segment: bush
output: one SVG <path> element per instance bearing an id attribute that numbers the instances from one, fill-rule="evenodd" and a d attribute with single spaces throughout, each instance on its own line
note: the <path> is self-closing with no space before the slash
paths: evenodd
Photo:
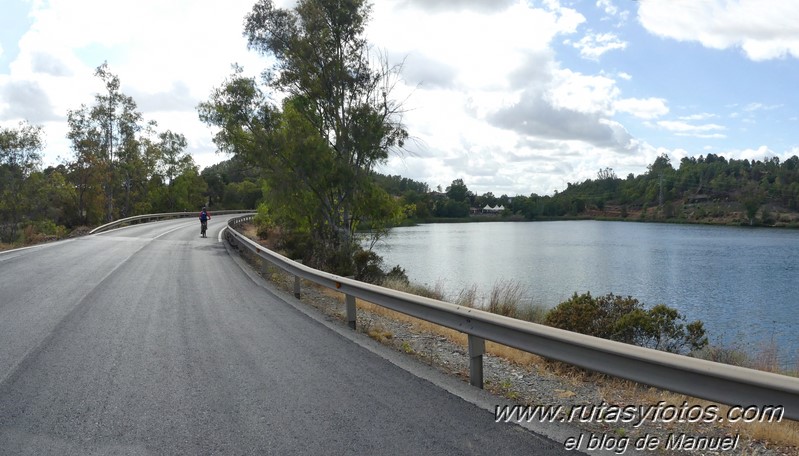
<path id="1" fill-rule="evenodd" d="M 267 239 L 269 231 L 275 227 L 274 221 L 266 204 L 262 203 L 258 206 L 256 215 L 254 218 L 254 222 L 256 226 L 257 234 L 260 239 Z"/>
<path id="2" fill-rule="evenodd" d="M 381 267 L 382 263 L 382 258 L 376 253 L 370 250 L 359 250 L 353 255 L 353 259 L 355 268 L 355 279 L 361 281 L 369 283 L 378 284 L 382 282 L 385 274 Z"/>
<path id="3" fill-rule="evenodd" d="M 67 232 L 66 228 L 60 225 L 56 225 L 52 220 L 42 220 L 25 225 L 19 233 L 17 241 L 22 244 L 35 244 L 48 241 L 60 239 L 65 237 Z"/>
<path id="4" fill-rule="evenodd" d="M 383 259 L 378 254 L 370 250 L 359 249 L 353 256 L 353 261 L 355 270 L 354 279 L 369 283 L 381 285 L 387 280 L 394 282 L 403 282 L 407 284 L 409 281 L 405 270 L 398 265 L 394 266 L 390 271 L 386 272 L 382 269 Z"/>
<path id="5" fill-rule="evenodd" d="M 386 273 L 383 282 L 387 280 L 391 280 L 397 282 L 402 282 L 409 283 L 409 279 L 404 269 L 398 265 L 395 265 L 390 271 Z"/>
<path id="6" fill-rule="evenodd" d="M 308 258 L 313 250 L 313 243 L 310 234 L 299 232 L 286 232 L 288 233 L 283 233 L 277 241 L 275 248 L 289 258 L 294 259 L 304 259 Z"/>
<path id="7" fill-rule="evenodd" d="M 544 320 L 546 325 L 616 341 L 676 353 L 691 352 L 704 348 L 708 343 L 702 321 L 686 323 L 684 318 L 678 311 L 663 304 L 657 305 L 647 311 L 636 298 L 617 296 L 611 293 L 594 299 L 588 292 L 580 296 L 575 293 L 571 299 L 560 304 L 549 312 Z"/>

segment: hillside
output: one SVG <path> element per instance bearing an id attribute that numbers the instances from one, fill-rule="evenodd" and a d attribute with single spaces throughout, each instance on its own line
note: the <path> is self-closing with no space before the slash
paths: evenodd
<path id="1" fill-rule="evenodd" d="M 729 159 L 712 154 L 705 156 L 683 158 L 675 169 L 668 156 L 662 155 L 647 167 L 647 172 L 637 176 L 630 174 L 625 178 L 618 177 L 610 167 L 598 171 L 597 178 L 577 183 L 568 183 L 567 188 L 552 195 L 541 196 L 536 194 L 511 196 L 506 195 L 496 196 L 490 192 L 478 195 L 470 191 L 462 179 L 455 179 L 444 193 L 427 191 L 426 184 L 408 185 L 410 180 L 399 176 L 381 176 L 377 181 L 388 192 L 402 201 L 416 220 L 449 219 L 484 217 L 482 208 L 503 206 L 504 210 L 494 216 L 501 219 L 528 220 L 571 218 L 588 218 L 735 225 L 799 227 L 799 157 L 793 156 L 783 162 L 776 157 L 756 161 Z"/>

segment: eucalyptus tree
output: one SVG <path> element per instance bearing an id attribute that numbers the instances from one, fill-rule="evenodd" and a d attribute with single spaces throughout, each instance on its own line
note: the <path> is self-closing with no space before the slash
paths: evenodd
<path id="1" fill-rule="evenodd" d="M 69 170 L 68 177 L 75 187 L 76 202 L 80 223 L 84 225 L 105 220 L 103 181 L 105 174 L 100 149 L 102 131 L 93 127 L 93 122 L 89 115 L 89 110 L 84 105 L 81 109 L 68 111 L 67 118 L 69 129 L 67 136 L 71 143 L 74 155 L 74 159 L 67 164 Z"/>
<path id="2" fill-rule="evenodd" d="M 400 65 L 390 66 L 385 58 L 374 55 L 364 35 L 372 7 L 365 0 L 300 0 L 293 9 L 277 9 L 271 0 L 259 0 L 245 19 L 245 33 L 250 49 L 274 60 L 275 64 L 259 81 L 244 76 L 241 67 L 199 107 L 200 119 L 219 128 L 214 140 L 219 147 L 261 167 L 267 182 L 267 195 L 272 211 L 296 229 L 308 229 L 316 246 L 315 259 L 333 267 L 344 268 L 355 248 L 353 234 L 359 223 L 366 220 L 376 226 L 397 215 L 399 208 L 374 182 L 371 176 L 376 165 L 387 160 L 391 152 L 401 149 L 408 135 L 402 123 L 402 106 L 391 97 L 399 79 Z M 273 98 L 283 99 L 279 105 Z"/>
<path id="3" fill-rule="evenodd" d="M 41 165 L 41 156 L 40 152 L 43 146 L 42 132 L 41 127 L 31 125 L 26 122 L 21 122 L 17 128 L 0 128 L 0 239 L 6 242 L 13 242 L 16 238 L 19 225 L 27 215 L 28 201 L 22 197 L 27 178 Z"/>
<path id="4" fill-rule="evenodd" d="M 142 116 L 138 111 L 134 100 L 120 91 L 120 79 L 109 71 L 107 63 L 103 63 L 95 70 L 95 75 L 103 81 L 105 93 L 95 95 L 95 102 L 93 106 L 82 105 L 80 109 L 68 111 L 68 121 L 70 129 L 68 135 L 76 155 L 76 161 L 86 166 L 91 166 L 93 174 L 99 179 L 104 197 L 104 221 L 111 221 L 118 214 L 124 216 L 131 214 L 135 201 L 131 198 L 136 182 L 142 178 L 138 168 L 143 164 L 140 160 L 140 143 L 138 135 L 142 128 Z M 121 202 L 117 202 L 116 191 L 123 191 Z"/>
<path id="5" fill-rule="evenodd" d="M 157 167 L 157 171 L 166 187 L 167 210 L 172 211 L 177 210 L 177 204 L 176 179 L 185 174 L 197 174 L 196 166 L 191 155 L 186 152 L 187 142 L 184 135 L 167 130 L 158 135 L 159 140 L 156 146 L 156 150 L 158 154 Z"/>

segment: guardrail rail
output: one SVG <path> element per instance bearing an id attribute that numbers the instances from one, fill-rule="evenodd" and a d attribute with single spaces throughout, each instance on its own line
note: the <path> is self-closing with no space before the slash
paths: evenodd
<path id="1" fill-rule="evenodd" d="M 188 212 L 177 212 L 139 215 L 116 220 L 106 224 L 97 227 L 91 230 L 88 234 L 94 234 L 98 233 L 119 227 L 135 224 L 168 219 L 179 218 L 198 217 L 200 211 Z M 213 211 L 211 215 L 226 215 L 233 214 L 252 213 L 252 210 L 222 210 L 220 211 Z"/>
<path id="2" fill-rule="evenodd" d="M 345 295 L 347 323 L 354 329 L 356 318 L 355 297 L 360 299 L 467 334 L 470 363 L 470 384 L 482 388 L 483 380 L 482 358 L 487 340 L 562 362 L 671 391 L 732 406 L 784 407 L 784 417 L 799 420 L 799 378 L 792 377 L 704 360 L 621 343 L 510 318 L 485 311 L 397 291 L 314 269 L 275 253 L 247 238 L 236 230 L 237 225 L 253 220 L 253 214 L 230 219 L 224 233 L 227 241 L 240 250 L 245 249 L 260 258 L 264 269 L 269 263 L 295 276 L 294 291 L 296 297 L 300 298 L 300 278 L 341 292 Z"/>

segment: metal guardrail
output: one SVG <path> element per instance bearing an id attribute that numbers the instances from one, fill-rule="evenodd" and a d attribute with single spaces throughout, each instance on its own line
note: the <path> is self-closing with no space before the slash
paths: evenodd
<path id="1" fill-rule="evenodd" d="M 91 230 L 88 234 L 95 234 L 115 228 L 132 224 L 144 223 L 152 221 L 177 218 L 198 217 L 200 211 L 188 212 L 178 212 L 138 215 L 117 220 L 97 227 Z M 252 213 L 252 210 L 223 210 L 221 211 L 213 211 L 212 215 L 240 214 L 243 213 Z"/>
<path id="2" fill-rule="evenodd" d="M 799 378 L 791 377 L 674 354 L 607 340 L 515 319 L 479 310 L 385 288 L 316 270 L 266 249 L 236 231 L 235 226 L 254 218 L 250 215 L 231 219 L 226 230 L 227 241 L 237 247 L 245 248 L 261 259 L 263 269 L 270 263 L 295 276 L 295 296 L 300 298 L 300 278 L 344 293 L 346 297 L 347 320 L 351 328 L 355 327 L 355 297 L 360 299 L 467 334 L 470 360 L 470 383 L 482 388 L 482 358 L 487 340 L 576 366 L 687 395 L 733 406 L 784 407 L 784 417 L 799 420 Z"/>

